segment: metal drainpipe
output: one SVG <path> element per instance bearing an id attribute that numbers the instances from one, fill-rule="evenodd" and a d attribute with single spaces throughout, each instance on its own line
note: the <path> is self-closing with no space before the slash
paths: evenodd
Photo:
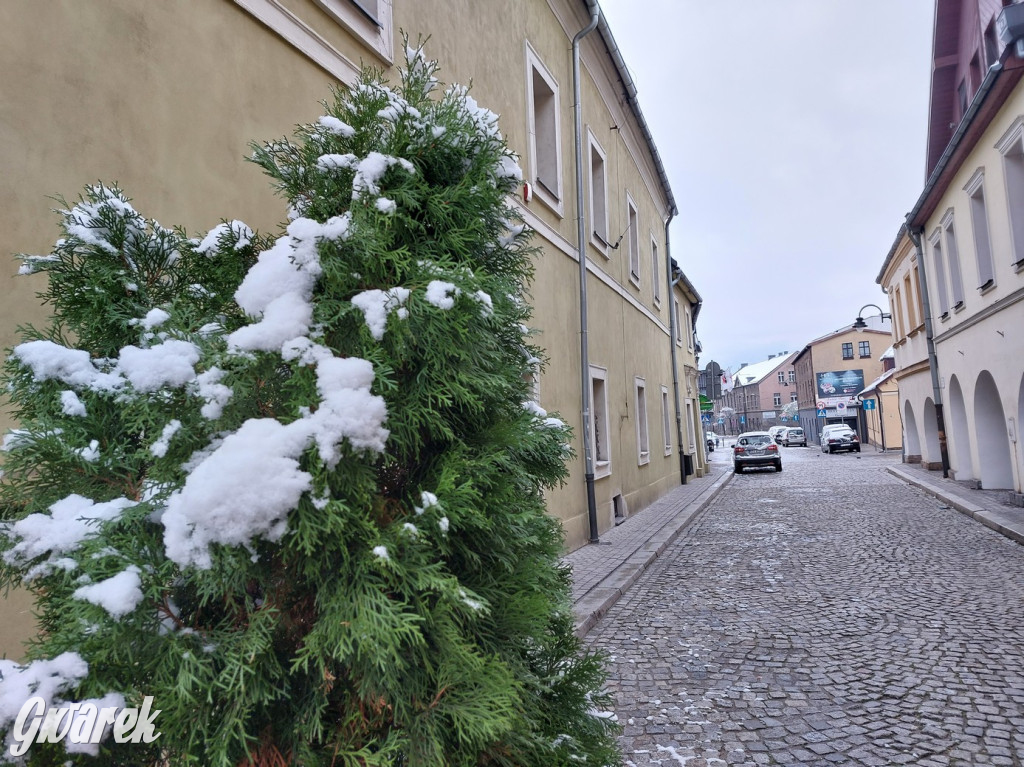
<path id="1" fill-rule="evenodd" d="M 600 9 L 597 0 L 588 0 L 588 7 L 591 14 L 591 20 L 588 26 L 578 32 L 572 40 L 572 52 L 574 107 L 574 134 L 578 251 L 580 291 L 582 425 L 589 531 L 589 543 L 599 543 L 595 490 L 595 478 L 593 438 L 590 427 L 591 409 L 591 385 L 589 371 L 587 279 L 587 251 L 584 214 L 583 191 L 582 122 L 579 45 L 582 39 L 597 27 L 600 16 Z"/>
<path id="2" fill-rule="evenodd" d="M 681 405 L 680 398 L 676 342 L 678 335 L 678 319 L 675 307 L 674 287 L 678 283 L 678 279 L 673 279 L 669 229 L 670 224 L 677 212 L 673 209 L 670 213 L 665 225 L 666 272 L 667 276 L 670 325 L 670 342 L 675 414 L 679 452 L 679 461 L 681 485 L 687 484 L 687 477 L 685 467 Z"/>
<path id="3" fill-rule="evenodd" d="M 935 404 L 941 464 L 944 479 L 949 477 L 949 462 L 941 390 L 939 380 L 938 364 L 934 342 L 930 303 L 926 277 L 926 268 L 922 242 L 923 229 L 914 230 L 910 225 L 910 217 L 908 213 L 907 233 L 915 247 L 919 269 L 919 289 L 921 293 L 926 331 L 927 351 Z"/>

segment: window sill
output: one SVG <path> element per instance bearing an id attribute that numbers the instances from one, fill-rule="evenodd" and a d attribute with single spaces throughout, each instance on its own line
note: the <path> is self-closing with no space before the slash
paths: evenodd
<path id="1" fill-rule="evenodd" d="M 1024 260 L 1020 260 L 1022 261 L 1018 261 L 1012 265 L 1016 273 L 1020 273 L 1020 272 L 1024 271 Z"/>
<path id="2" fill-rule="evenodd" d="M 591 246 L 601 254 L 606 260 L 610 259 L 608 242 L 598 232 L 592 232 L 590 242 Z"/>
<path id="3" fill-rule="evenodd" d="M 980 295 L 984 295 L 989 292 L 995 289 L 996 285 L 994 279 L 989 279 L 984 283 L 977 288 Z"/>
<path id="4" fill-rule="evenodd" d="M 629 281 L 632 286 L 638 291 L 640 290 L 640 286 L 639 275 L 634 273 L 631 270 L 629 277 Z"/>
<path id="5" fill-rule="evenodd" d="M 942 313 L 939 318 L 940 322 L 947 322 L 949 318 L 949 312 L 947 311 L 943 313 Z"/>
<path id="6" fill-rule="evenodd" d="M 548 190 L 546 186 L 538 178 L 533 185 L 534 198 L 548 208 L 560 218 L 564 217 L 562 200 L 554 194 Z"/>
<path id="7" fill-rule="evenodd" d="M 672 448 L 668 445 L 665 449 L 664 456 L 668 457 L 672 455 Z"/>
<path id="8" fill-rule="evenodd" d="M 595 479 L 599 479 L 607 477 L 611 475 L 611 464 L 607 461 L 595 463 Z"/>
<path id="9" fill-rule="evenodd" d="M 642 452 L 638 457 L 638 466 L 646 465 L 650 463 L 650 456 L 649 452 Z"/>
<path id="10" fill-rule="evenodd" d="M 965 308 L 965 302 L 961 301 L 954 305 L 953 310 L 954 314 L 962 312 Z"/>

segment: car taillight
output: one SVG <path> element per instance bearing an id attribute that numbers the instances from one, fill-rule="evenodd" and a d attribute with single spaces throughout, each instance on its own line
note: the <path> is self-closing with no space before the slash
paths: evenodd
<path id="1" fill-rule="evenodd" d="M 739 446 L 735 446 L 734 449 L 734 454 L 742 453 L 746 452 L 745 451 L 744 447 Z"/>
<path id="2" fill-rule="evenodd" d="M 768 450 L 771 451 L 776 451 L 778 450 L 778 446 L 773 443 L 769 445 Z"/>

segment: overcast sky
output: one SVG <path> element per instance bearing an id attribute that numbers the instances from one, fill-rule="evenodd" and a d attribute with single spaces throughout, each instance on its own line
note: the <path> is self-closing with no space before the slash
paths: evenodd
<path id="1" fill-rule="evenodd" d="M 888 311 L 888 302 L 875 280 L 903 220 L 923 189 L 926 129 L 934 0 L 644 0 L 599 0 L 637 87 L 641 106 L 665 164 L 679 212 L 671 227 L 671 252 L 704 300 L 696 330 L 703 347 L 701 368 L 712 360 L 735 371 L 741 362 L 755 363 L 777 352 L 798 350 L 815 338 L 852 323 L 862 305 L 873 303 Z"/>

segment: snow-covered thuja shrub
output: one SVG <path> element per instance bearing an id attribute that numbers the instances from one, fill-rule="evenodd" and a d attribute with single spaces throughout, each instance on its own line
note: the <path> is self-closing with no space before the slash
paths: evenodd
<path id="1" fill-rule="evenodd" d="M 369 71 L 291 139 L 256 147 L 254 156 L 289 202 L 289 223 L 273 243 L 232 221 L 193 241 L 141 219 L 118 190 L 95 187 L 63 217 L 64 237 L 49 257 L 23 257 L 27 269 L 48 272 L 52 326 L 28 333 L 6 360 L 6 382 L 21 428 L 5 439 L 3 579 L 26 584 L 38 593 L 41 631 L 25 664 L 0 661 L 0 726 L 9 732 L 25 697 L 41 694 L 49 705 L 88 700 L 136 706 L 152 695 L 158 739 L 151 743 L 37 744 L 27 754 L 37 764 L 61 763 L 92 751 L 104 765 L 602 765 L 619 763 L 600 657 L 585 651 L 573 632 L 568 575 L 559 563 L 562 531 L 544 507 L 542 492 L 566 477 L 568 428 L 530 402 L 529 377 L 541 352 L 529 342 L 526 292 L 534 249 L 510 198 L 521 176 L 492 113 L 479 107 L 462 87 L 441 88 L 434 64 L 412 49 L 399 85 Z"/>

